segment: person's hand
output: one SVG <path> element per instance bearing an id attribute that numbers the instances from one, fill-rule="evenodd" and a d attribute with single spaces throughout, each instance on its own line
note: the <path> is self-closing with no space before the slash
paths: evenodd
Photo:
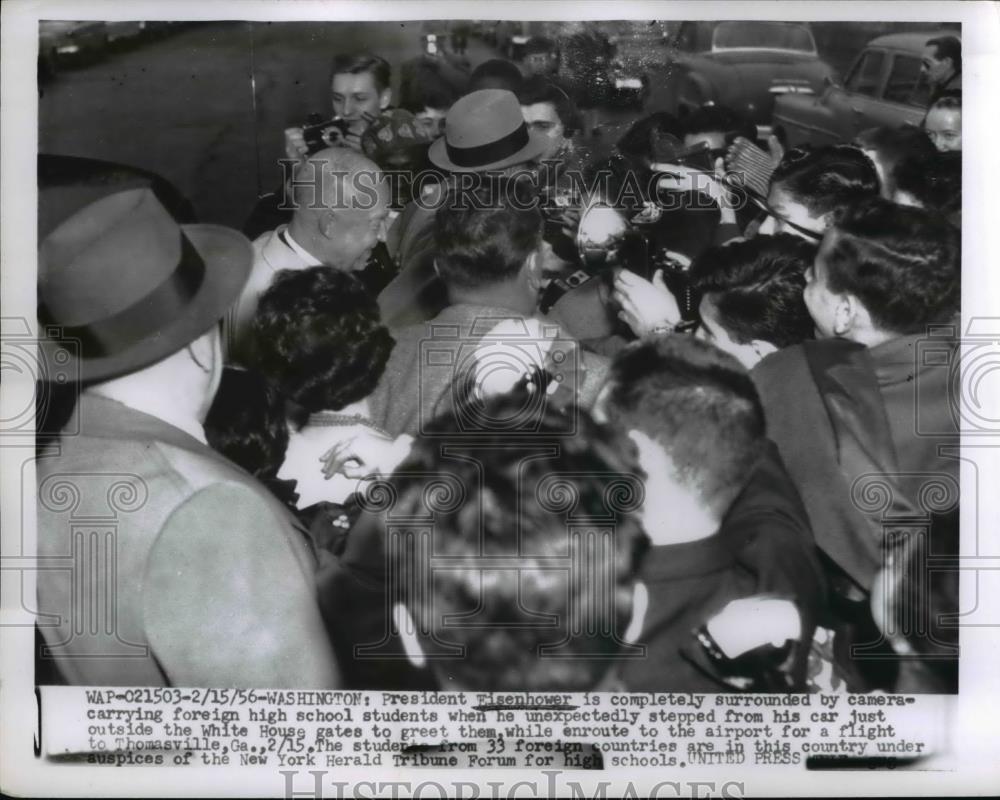
<path id="1" fill-rule="evenodd" d="M 729 204 L 729 191 L 725 183 L 725 165 L 721 157 L 715 161 L 713 173 L 709 174 L 704 170 L 683 165 L 667 164 L 652 164 L 652 170 L 666 173 L 658 179 L 658 188 L 670 191 L 695 192 L 707 195 L 723 209 Z"/>
<path id="2" fill-rule="evenodd" d="M 409 454 L 414 438 L 404 434 L 394 440 L 376 432 L 367 430 L 347 438 L 330 449 L 320 457 L 324 478 L 329 479 L 338 473 L 350 478 L 362 478 L 373 473 L 385 475 L 391 474 L 396 468 Z"/>
<path id="3" fill-rule="evenodd" d="M 285 146 L 285 152 L 287 159 L 296 160 L 304 159 L 308 154 L 308 147 L 304 139 L 302 127 L 292 127 L 284 130 Z"/>
<path id="4" fill-rule="evenodd" d="M 616 274 L 612 297 L 620 307 L 618 317 L 627 323 L 636 335 L 640 337 L 645 336 L 659 328 L 674 328 L 681 320 L 681 314 L 675 298 L 665 284 L 662 270 L 657 270 L 651 282 L 626 269 L 622 269 Z"/>

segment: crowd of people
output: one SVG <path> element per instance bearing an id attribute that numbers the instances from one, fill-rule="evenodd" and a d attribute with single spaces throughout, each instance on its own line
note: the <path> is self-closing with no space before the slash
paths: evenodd
<path id="1" fill-rule="evenodd" d="M 961 283 L 961 53 L 957 40 L 929 41 L 925 69 L 936 90 L 921 127 L 873 128 L 850 142 L 788 150 L 721 105 L 679 116 L 660 110 L 634 123 L 607 160 L 586 158 L 594 87 L 563 85 L 552 69 L 551 42 L 528 42 L 523 65 L 495 58 L 470 71 L 435 49 L 404 67 L 396 103 L 388 62 L 371 52 L 335 57 L 330 84 L 334 124 L 320 132 L 286 129 L 283 186 L 256 206 L 243 232 L 186 219 L 169 187 L 134 170 L 90 168 L 40 188 L 39 309 L 48 357 L 71 366 L 79 380 L 64 415 L 40 406 L 38 541 L 42 560 L 75 554 L 86 567 L 39 572 L 39 680 L 74 684 L 601 691 L 957 692 L 958 429 L 951 402 Z M 582 246 L 597 207 L 614 230 Z"/>

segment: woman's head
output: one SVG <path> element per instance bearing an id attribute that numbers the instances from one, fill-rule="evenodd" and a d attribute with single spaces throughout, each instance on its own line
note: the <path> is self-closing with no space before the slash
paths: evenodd
<path id="1" fill-rule="evenodd" d="M 849 145 L 833 145 L 812 150 L 801 148 L 792 149 L 785 154 L 772 176 L 767 202 L 769 208 L 767 217 L 760 225 L 757 233 L 770 234 L 786 232 L 817 241 L 829 226 L 835 214 L 879 193 L 879 180 L 875 165 L 859 148 Z"/>
<path id="2" fill-rule="evenodd" d="M 381 322 L 377 303 L 357 278 L 350 273 L 328 267 L 314 267 L 309 269 L 280 271 L 260 300 L 253 322 L 254 345 L 259 369 L 301 413 L 295 421 L 300 424 L 308 414 L 323 410 L 336 410 L 366 397 L 371 393 L 382 373 L 394 343 L 387 329 Z"/>
<path id="3" fill-rule="evenodd" d="M 962 151 L 962 101 L 960 92 L 946 92 L 930 106 L 922 124 L 924 130 L 939 152 Z"/>

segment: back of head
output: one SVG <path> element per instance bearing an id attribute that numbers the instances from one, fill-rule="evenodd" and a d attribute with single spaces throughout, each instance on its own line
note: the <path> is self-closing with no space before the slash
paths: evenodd
<path id="1" fill-rule="evenodd" d="M 382 325 L 377 302 L 353 274 L 328 267 L 315 267 L 302 270 L 287 270 L 279 272 L 266 292 L 261 297 L 252 325 L 256 364 L 263 375 L 277 386 L 282 395 L 299 409 L 295 422 L 301 425 L 309 414 L 324 410 L 337 410 L 370 394 L 381 375 L 394 343 L 386 327 Z"/>
<path id="2" fill-rule="evenodd" d="M 646 541 L 635 513 L 643 499 L 631 448 L 581 412 L 574 436 L 566 436 L 564 419 L 552 407 L 542 403 L 531 439 L 513 448 L 508 430 L 480 430 L 473 445 L 454 414 L 442 419 L 433 438 L 417 438 L 408 459 L 398 467 L 392 479 L 398 499 L 393 511 L 412 518 L 434 508 L 434 525 L 426 549 L 396 548 L 397 571 L 426 653 L 439 660 L 447 646 L 462 648 L 444 660 L 436 661 L 458 687 L 483 690 L 580 691 L 595 688 L 610 668 L 632 614 L 636 570 Z M 523 412 L 525 399 L 515 393 L 488 399 L 483 416 L 489 419 L 508 419 Z M 407 560 L 408 552 L 446 561 L 448 567 L 431 572 L 431 564 Z M 474 614 L 466 626 L 453 621 Z M 552 624 L 538 625 L 541 614 Z"/>
<path id="3" fill-rule="evenodd" d="M 612 364 L 606 406 L 609 419 L 623 430 L 638 430 L 657 442 L 671 459 L 677 481 L 698 495 L 706 509 L 721 519 L 743 487 L 765 444 L 765 421 L 759 397 L 747 372 L 735 359 L 712 345 L 689 336 L 672 335 L 637 341 L 618 354 Z"/>
<path id="4" fill-rule="evenodd" d="M 874 163 L 858 148 L 851 145 L 832 145 L 813 149 L 797 148 L 787 151 L 771 177 L 772 187 L 777 186 L 802 203 L 813 215 L 820 216 L 836 213 L 861 201 L 879 195 L 879 179 Z"/>
<path id="5" fill-rule="evenodd" d="M 331 77 L 340 74 L 356 74 L 370 73 L 373 77 L 377 89 L 381 92 L 389 88 L 391 83 L 391 68 L 388 62 L 379 56 L 370 53 L 360 52 L 362 53 L 339 54 L 332 59 L 331 66 Z"/>
<path id="6" fill-rule="evenodd" d="M 894 181 L 897 191 L 907 193 L 925 209 L 936 211 L 947 217 L 961 213 L 962 195 L 962 155 L 960 151 L 951 151 L 939 152 L 935 150 L 929 157 L 923 158 L 910 157 L 899 164 L 894 174 Z"/>
<path id="7" fill-rule="evenodd" d="M 329 147 L 311 154 L 295 165 L 292 197 L 296 215 L 344 209 L 356 195 L 361 203 L 369 202 L 370 194 L 382 179 L 378 164 L 366 155 L 348 147 Z"/>
<path id="8" fill-rule="evenodd" d="M 205 432 L 208 443 L 217 451 L 259 479 L 273 478 L 281 467 L 288 442 L 288 432 L 283 401 L 275 388 L 256 372 L 233 368 L 225 368 L 219 388 L 205 421 Z"/>
<path id="9" fill-rule="evenodd" d="M 528 181 L 495 177 L 487 180 L 477 193 L 453 195 L 451 203 L 439 209 L 435 217 L 436 268 L 445 285 L 469 289 L 477 289 L 504 282 L 516 277 L 527 259 L 541 244 L 543 218 Z"/>
<path id="10" fill-rule="evenodd" d="M 803 299 L 806 270 L 812 265 L 816 250 L 815 246 L 799 237 L 787 233 L 772 236 L 760 235 L 753 238 L 709 249 L 692 262 L 690 274 L 693 289 L 699 296 L 710 295 L 720 323 L 735 342 L 743 344 L 762 339 L 780 349 L 812 338 L 814 324 Z"/>
<path id="11" fill-rule="evenodd" d="M 937 213 L 876 198 L 848 211 L 835 221 L 821 248 L 826 270 L 828 288 L 834 292 L 852 294 L 860 300 L 879 329 L 901 335 L 920 333 L 929 325 L 947 322 L 958 310 L 960 299 L 960 233 Z"/>
<path id="12" fill-rule="evenodd" d="M 472 72 L 467 89 L 467 93 L 484 89 L 501 89 L 517 93 L 522 80 L 521 70 L 513 62 L 503 59 L 490 59 L 477 66 Z"/>
<path id="13" fill-rule="evenodd" d="M 864 150 L 870 150 L 881 167 L 881 175 L 884 183 L 883 196 L 889 198 L 895 190 L 894 176 L 897 166 L 904 161 L 911 158 L 919 160 L 931 158 L 936 153 L 936 149 L 927 134 L 921 129 L 913 125 L 905 125 L 896 127 L 884 126 L 869 129 L 858 134 L 853 143 Z"/>
<path id="14" fill-rule="evenodd" d="M 582 126 L 582 119 L 576 105 L 566 92 L 541 75 L 536 75 L 524 79 L 516 92 L 519 103 L 523 106 L 528 106 L 540 103 L 551 103 L 564 127 L 564 135 L 568 138 L 577 134 Z"/>
<path id="15" fill-rule="evenodd" d="M 932 110 L 938 109 L 961 112 L 962 108 L 962 91 L 958 90 L 948 90 L 940 94 L 928 108 L 928 113 Z"/>

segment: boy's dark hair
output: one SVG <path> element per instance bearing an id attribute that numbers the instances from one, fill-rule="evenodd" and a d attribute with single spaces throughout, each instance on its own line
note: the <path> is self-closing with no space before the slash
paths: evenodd
<path id="1" fill-rule="evenodd" d="M 756 126 L 748 120 L 729 107 L 718 105 L 706 105 L 698 108 L 686 115 L 681 122 L 683 135 L 692 135 L 700 133 L 725 133 L 728 144 L 738 137 L 743 137 L 752 142 L 756 140 L 757 134 Z"/>
<path id="2" fill-rule="evenodd" d="M 814 149 L 794 148 L 786 153 L 772 175 L 771 182 L 772 186 L 780 184 L 781 188 L 803 204 L 814 216 L 822 216 L 840 211 L 879 194 L 879 179 L 874 163 L 858 148 L 851 145 L 831 145 Z"/>
<path id="3" fill-rule="evenodd" d="M 828 236 L 834 237 L 825 257 L 828 288 L 835 293 L 851 293 L 860 300 L 879 329 L 902 335 L 923 332 L 928 325 L 947 322 L 960 306 L 960 239 L 958 231 L 937 213 L 918 208 L 901 206 L 877 197 L 847 212 L 835 220 Z"/>
<path id="4" fill-rule="evenodd" d="M 483 89 L 504 89 L 516 93 L 522 81 L 522 75 L 520 70 L 514 62 L 498 58 L 485 61 L 477 66 L 473 71 L 470 76 L 467 92 Z"/>
<path id="5" fill-rule="evenodd" d="M 435 79 L 425 76 L 419 81 L 413 81 L 407 84 L 405 95 L 400 97 L 400 107 L 416 115 L 427 108 L 448 110 L 458 98 L 458 92 L 448 83 L 442 79 Z"/>
<path id="6" fill-rule="evenodd" d="M 708 509 L 721 519 L 744 486 L 765 445 L 765 422 L 762 407 L 752 380 L 736 359 L 708 343 L 682 334 L 640 340 L 621 351 L 612 363 L 606 407 L 609 419 L 623 430 L 638 430 L 655 440 L 672 460 L 678 480 L 699 494 Z"/>
<path id="7" fill-rule="evenodd" d="M 926 209 L 936 211 L 947 217 L 961 211 L 962 199 L 962 155 L 960 151 L 934 152 L 932 156 L 926 159 L 908 158 L 899 164 L 894 175 L 894 182 L 898 190 L 910 194 Z"/>
<path id="8" fill-rule="evenodd" d="M 523 106 L 532 105 L 538 103 L 548 103 L 552 104 L 565 130 L 565 136 L 569 138 L 577 134 L 582 126 L 582 119 L 576 105 L 566 92 L 543 76 L 537 75 L 524 79 L 516 94 L 519 102 Z"/>
<path id="9" fill-rule="evenodd" d="M 787 233 L 773 236 L 759 235 L 751 239 L 711 248 L 694 260 L 690 272 L 692 288 L 698 296 L 710 295 L 721 324 L 735 342 L 745 344 L 755 340 L 763 340 L 781 348 L 812 338 L 814 325 L 804 301 L 805 272 L 813 263 L 817 247 L 799 237 Z"/>
<path id="10" fill-rule="evenodd" d="M 437 256 L 435 262 L 438 274 L 446 285 L 467 288 L 487 286 L 511 279 L 518 273 L 528 256 L 541 245 L 543 219 L 528 181 L 491 176 L 478 192 L 454 195 L 450 205 L 445 205 L 436 212 L 434 232 Z"/>
<path id="11" fill-rule="evenodd" d="M 926 46 L 931 46 L 935 47 L 935 58 L 939 60 L 945 58 L 949 58 L 952 62 L 953 67 L 956 73 L 961 73 L 962 69 L 962 44 L 959 38 L 952 36 L 943 36 L 930 39 L 926 42 Z"/>
<path id="12" fill-rule="evenodd" d="M 331 79 L 338 74 L 354 74 L 371 73 L 377 88 L 381 92 L 389 88 L 391 84 L 391 67 L 385 59 L 370 53 L 355 53 L 353 54 L 339 54 L 332 59 L 331 68 Z"/>
<path id="13" fill-rule="evenodd" d="M 937 150 L 924 130 L 913 125 L 905 125 L 897 127 L 884 126 L 868 129 L 858 134 L 853 143 L 859 147 L 875 151 L 879 160 L 883 165 L 887 192 L 885 196 L 890 197 L 895 190 L 894 173 L 899 164 L 908 159 L 925 160 L 932 158 L 937 154 Z"/>
<path id="14" fill-rule="evenodd" d="M 350 273 L 328 267 L 314 267 L 302 270 L 284 270 L 278 273 L 270 286 L 261 297 L 252 324 L 256 363 L 262 374 L 276 385 L 284 397 L 294 405 L 290 416 L 296 425 L 304 425 L 310 414 L 323 410 L 337 410 L 370 394 L 381 376 L 394 343 L 387 328 L 381 323 L 377 302 L 358 279 Z"/>
<path id="15" fill-rule="evenodd" d="M 413 519 L 434 510 L 426 551 L 404 545 L 392 548 L 403 596 L 431 659 L 440 659 L 448 646 L 462 650 L 439 662 L 459 687 L 484 690 L 579 691 L 595 688 L 613 664 L 632 613 L 633 592 L 640 559 L 648 544 L 636 514 L 643 500 L 642 484 L 632 445 L 580 412 L 576 436 L 565 437 L 565 423 L 558 411 L 542 403 L 532 437 L 513 445 L 509 431 L 485 429 L 470 446 L 466 429 L 449 413 L 435 424 L 435 437 L 419 437 L 391 480 L 398 499 L 392 513 Z M 505 419 L 522 412 L 525 399 L 512 392 L 486 401 L 486 418 Z M 447 561 L 448 565 L 431 573 L 428 556 Z"/>
<path id="16" fill-rule="evenodd" d="M 289 439 L 283 400 L 275 389 L 257 372 L 228 367 L 223 372 L 219 388 L 206 417 L 204 426 L 206 438 L 211 447 L 258 479 L 263 480 L 275 477 L 283 462 Z"/>
<path id="17" fill-rule="evenodd" d="M 959 90 L 949 90 L 941 93 L 928 107 L 928 113 L 932 110 L 937 109 L 962 111 L 962 92 Z"/>

